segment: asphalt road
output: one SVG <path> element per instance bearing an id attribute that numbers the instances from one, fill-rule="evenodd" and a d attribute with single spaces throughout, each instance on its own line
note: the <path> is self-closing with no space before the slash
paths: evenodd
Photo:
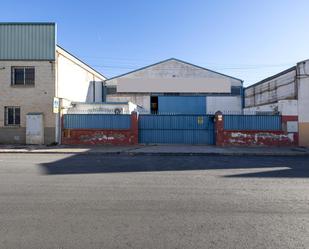
<path id="1" fill-rule="evenodd" d="M 221 157 L 217 156 L 193 157 L 118 156 L 37 154 L 0 154 L 0 248 L 16 249 L 21 248 L 51 248 L 55 249 L 66 248 L 131 248 L 138 249 L 155 248 L 218 248 L 222 249 L 263 248 L 271 249 L 298 248 L 309 248 L 309 158 L 303 157 Z"/>

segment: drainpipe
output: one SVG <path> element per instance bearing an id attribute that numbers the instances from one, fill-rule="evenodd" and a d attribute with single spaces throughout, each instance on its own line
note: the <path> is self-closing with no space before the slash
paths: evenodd
<path id="1" fill-rule="evenodd" d="M 245 90 L 243 86 L 242 85 L 241 92 L 241 96 L 242 104 L 241 102 L 242 106 L 242 113 L 245 107 Z"/>
<path id="2" fill-rule="evenodd" d="M 60 146 L 62 141 L 62 138 L 61 140 L 62 136 L 62 113 L 63 99 L 61 98 L 59 98 L 59 110 L 57 114 L 58 116 L 58 141 L 57 141 Z"/>
<path id="3" fill-rule="evenodd" d="M 104 81 L 101 82 L 102 86 L 102 94 L 101 92 L 102 96 L 101 100 L 104 104 L 106 101 L 106 87 Z"/>
<path id="4" fill-rule="evenodd" d="M 93 83 L 92 81 L 93 87 L 93 103 L 95 103 L 96 102 L 95 95 L 96 94 L 95 89 L 96 85 L 95 82 L 95 78 L 93 74 Z"/>

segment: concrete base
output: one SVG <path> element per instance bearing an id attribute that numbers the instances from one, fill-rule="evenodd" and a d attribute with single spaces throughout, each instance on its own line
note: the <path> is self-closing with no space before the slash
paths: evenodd
<path id="1" fill-rule="evenodd" d="M 0 144 L 25 144 L 26 142 L 26 128 L 24 127 L 1 127 L 0 130 Z M 44 130 L 44 138 L 45 144 L 50 144 L 55 142 L 55 128 L 53 127 L 45 127 Z"/>
<path id="2" fill-rule="evenodd" d="M 26 142 L 26 128 L 24 127 L 4 127 L 0 128 L 0 143 L 3 144 L 25 144 Z"/>

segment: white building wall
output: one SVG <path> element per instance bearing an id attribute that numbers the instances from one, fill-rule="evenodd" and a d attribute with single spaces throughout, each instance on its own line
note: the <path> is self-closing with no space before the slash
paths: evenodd
<path id="1" fill-rule="evenodd" d="M 298 99 L 299 103 L 298 107 L 299 119 L 300 145 L 307 146 L 309 147 L 309 60 L 305 61 L 304 61 L 297 64 L 299 77 L 298 82 Z"/>
<path id="2" fill-rule="evenodd" d="M 73 106 L 67 110 L 67 113 L 72 114 L 85 114 L 89 113 L 104 114 L 119 114 L 117 113 L 116 113 L 116 109 L 121 111 L 121 114 L 131 114 L 132 111 L 136 111 L 138 107 L 134 104 L 130 102 L 127 103 L 112 103 L 114 104 L 106 103 L 72 103 Z"/>
<path id="3" fill-rule="evenodd" d="M 221 78 L 165 78 L 149 79 L 145 78 L 135 79 L 128 79 L 124 78 L 122 79 L 118 79 L 117 92 L 120 93 L 143 93 L 147 92 L 158 93 L 217 93 L 231 93 L 231 83 L 229 80 Z"/>
<path id="4" fill-rule="evenodd" d="M 261 112 L 278 113 L 278 111 L 281 115 L 290 116 L 297 116 L 298 114 L 298 101 L 296 100 L 281 100 L 275 103 L 257 106 L 252 107 L 244 108 L 244 114 L 252 114 Z"/>
<path id="5" fill-rule="evenodd" d="M 206 83 L 211 82 L 211 78 L 216 83 L 220 84 L 222 81 L 222 89 L 225 89 L 227 83 L 230 86 L 242 86 L 242 81 L 235 78 L 230 77 L 205 69 L 183 62 L 179 61 L 175 59 L 171 59 L 137 71 L 106 81 L 108 86 L 118 86 L 119 82 L 123 81 L 125 79 L 136 79 L 140 82 L 151 80 L 156 80 L 157 88 L 160 89 L 160 92 L 165 92 L 164 88 L 166 87 L 167 82 L 164 81 L 164 79 L 171 79 L 174 81 L 178 79 L 181 84 L 179 84 L 177 89 L 173 89 L 173 92 L 183 92 L 183 81 L 190 86 L 190 79 L 197 79 L 201 80 L 204 79 Z M 196 88 L 193 83 L 191 88 L 185 90 L 188 92 L 197 92 Z M 200 89 L 201 92 L 208 93 L 212 90 L 204 89 Z M 150 89 L 147 91 L 144 88 L 143 91 L 147 92 L 152 92 Z M 167 92 L 169 92 L 167 88 Z"/>
<path id="6" fill-rule="evenodd" d="M 137 94 L 131 93 L 133 94 L 119 94 L 107 95 L 106 98 L 106 102 L 131 102 L 137 105 L 138 106 L 143 108 L 146 112 L 150 112 L 150 94 Z"/>
<path id="7" fill-rule="evenodd" d="M 287 72 L 269 80 L 266 79 L 265 82 L 255 85 L 249 87 L 245 89 L 245 107 L 249 107 L 268 104 L 270 103 L 274 103 L 280 100 L 287 99 L 297 99 L 296 76 L 296 69 Z"/>
<path id="8" fill-rule="evenodd" d="M 241 114 L 242 112 L 242 103 L 241 96 L 207 96 L 206 99 L 206 108 L 207 114 L 213 114 L 217 112 L 218 111 L 220 111 L 224 113 L 234 113 Z"/>
<path id="9" fill-rule="evenodd" d="M 72 101 L 81 102 L 102 102 L 102 82 L 105 78 L 70 54 L 62 49 L 58 47 L 56 57 L 57 61 L 56 84 L 56 91 L 55 95 L 60 98 L 64 98 Z"/>
<path id="10" fill-rule="evenodd" d="M 224 75 L 184 62 L 175 59 L 171 59 L 154 65 L 106 81 L 106 87 L 117 87 L 117 93 L 107 95 L 106 102 L 119 102 L 130 101 L 144 108 L 145 110 L 150 111 L 150 98 L 151 94 L 174 93 L 181 93 L 185 94 L 198 93 L 204 94 L 202 93 L 212 94 L 223 93 L 230 94 L 232 86 L 242 87 L 242 81 L 238 79 Z M 241 102 L 232 97 L 227 99 L 233 101 L 232 108 L 238 111 L 241 109 Z M 213 99 L 211 108 L 212 110 L 216 109 L 216 105 L 220 107 L 220 96 L 218 100 Z M 226 105 L 224 109 L 228 108 Z"/>

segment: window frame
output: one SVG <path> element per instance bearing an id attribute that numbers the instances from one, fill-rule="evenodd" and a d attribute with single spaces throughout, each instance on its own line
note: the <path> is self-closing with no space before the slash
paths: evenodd
<path id="1" fill-rule="evenodd" d="M 19 127 L 21 124 L 21 107 L 19 106 L 5 106 L 4 109 L 4 126 L 9 127 Z M 9 124 L 9 109 L 13 109 L 13 123 L 11 124 Z M 16 123 L 16 109 L 19 109 L 19 123 Z"/>
<path id="2" fill-rule="evenodd" d="M 240 96 L 242 95 L 243 87 L 241 86 L 231 86 L 231 95 L 236 96 Z"/>
<path id="3" fill-rule="evenodd" d="M 27 87 L 27 86 L 31 87 L 35 85 L 35 67 L 33 66 L 12 66 L 11 69 L 11 86 L 16 86 L 16 87 L 20 86 L 23 87 L 23 86 Z M 16 84 L 15 77 L 15 69 L 22 69 L 23 71 L 23 84 Z M 27 83 L 26 70 L 28 69 L 33 69 L 33 82 L 31 83 Z"/>

